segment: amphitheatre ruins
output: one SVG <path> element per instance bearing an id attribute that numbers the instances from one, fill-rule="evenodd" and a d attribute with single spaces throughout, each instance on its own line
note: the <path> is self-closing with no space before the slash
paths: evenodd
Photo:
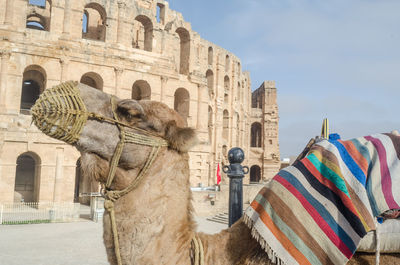
<path id="1" fill-rule="evenodd" d="M 30 108 L 43 90 L 68 80 L 76 80 L 121 98 L 148 99 L 163 102 L 183 116 L 189 126 L 196 129 L 200 143 L 190 152 L 190 181 L 192 187 L 206 187 L 215 185 L 217 168 L 228 163 L 226 156 L 229 149 L 238 145 L 244 150 L 246 158 L 243 164 L 249 166 L 251 172 L 245 176 L 244 183 L 249 185 L 262 182 L 272 177 L 280 169 L 280 157 L 278 139 L 278 121 L 277 92 L 274 81 L 265 81 L 252 93 L 249 73 L 242 70 L 241 60 L 230 52 L 204 39 L 191 28 L 191 24 L 183 19 L 182 14 L 170 9 L 168 2 L 161 0 L 109 0 L 45 0 L 41 1 L 23 0 L 0 0 L 0 124 L 0 202 L 27 201 L 80 201 L 79 193 L 97 191 L 98 185 L 82 177 L 79 168 L 79 152 L 63 142 L 49 138 L 39 131 L 31 122 Z M 228 178 L 222 175 L 222 184 L 228 184 Z"/>

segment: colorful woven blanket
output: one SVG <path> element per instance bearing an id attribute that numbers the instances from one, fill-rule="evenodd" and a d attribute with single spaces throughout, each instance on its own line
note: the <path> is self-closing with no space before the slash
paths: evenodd
<path id="1" fill-rule="evenodd" d="M 362 137 L 346 141 L 338 140 L 322 140 L 316 143 L 305 158 L 282 170 L 262 189 L 245 212 L 244 219 L 252 231 L 253 236 L 257 239 L 268 254 L 272 261 L 278 264 L 346 264 L 354 253 L 362 237 L 369 231 L 375 229 L 375 217 L 388 210 L 400 208 L 400 137 L 392 134 L 377 134 L 372 136 Z"/>

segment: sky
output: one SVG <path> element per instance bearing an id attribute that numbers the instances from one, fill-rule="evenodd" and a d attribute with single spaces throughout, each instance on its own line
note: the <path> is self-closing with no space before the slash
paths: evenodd
<path id="1" fill-rule="evenodd" d="M 330 132 L 338 132 L 343 140 L 381 132 L 389 132 L 395 129 L 400 130 L 399 108 L 400 104 L 400 0 L 332 0 L 328 1 L 306 0 L 168 0 L 170 8 L 181 12 L 185 20 L 191 23 L 192 29 L 200 34 L 202 38 L 210 41 L 228 50 L 240 58 L 243 70 L 251 72 L 252 91 L 259 87 L 264 80 L 275 80 L 278 93 L 279 121 L 279 138 L 281 158 L 296 156 L 303 150 L 309 139 L 320 134 L 323 119 L 328 117 L 330 124 Z"/>

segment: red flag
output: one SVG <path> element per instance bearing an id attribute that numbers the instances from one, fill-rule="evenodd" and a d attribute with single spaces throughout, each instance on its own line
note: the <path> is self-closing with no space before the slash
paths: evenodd
<path id="1" fill-rule="evenodd" d="M 221 181 L 220 166 L 218 162 L 217 171 L 217 185 L 219 185 Z"/>

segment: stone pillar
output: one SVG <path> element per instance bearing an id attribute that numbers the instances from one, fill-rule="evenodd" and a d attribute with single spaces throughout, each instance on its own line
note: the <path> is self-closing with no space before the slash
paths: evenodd
<path id="1" fill-rule="evenodd" d="M 162 76 L 160 76 L 161 82 L 160 100 L 163 103 L 167 104 L 166 99 L 166 84 L 168 80 L 168 77 Z"/>
<path id="2" fill-rule="evenodd" d="M 120 81 L 121 83 L 121 76 L 123 72 L 124 69 L 120 67 L 114 67 L 115 77 L 115 84 L 114 95 L 118 96 L 119 91 L 121 88 Z"/>
<path id="3" fill-rule="evenodd" d="M 67 81 L 68 79 L 68 68 L 70 60 L 68 58 L 64 57 L 62 58 L 60 58 L 61 72 L 60 81 L 63 82 Z"/>
<path id="4" fill-rule="evenodd" d="M 122 1 L 119 1 L 118 4 L 118 16 L 117 33 L 117 37 L 116 42 L 119 43 L 123 43 L 123 39 L 122 41 L 123 35 L 123 31 L 124 27 L 123 22 L 123 11 L 126 7 L 126 3 Z"/>
<path id="5" fill-rule="evenodd" d="M 71 14 L 71 3 L 70 5 L 71 0 L 65 0 L 64 9 L 64 13 L 63 30 L 63 34 L 69 35 L 70 34 Z"/>
<path id="6" fill-rule="evenodd" d="M 11 25 L 13 24 L 13 13 L 14 9 L 13 7 L 15 0 L 6 0 L 5 14 L 4 23 L 4 24 Z"/>
<path id="7" fill-rule="evenodd" d="M 200 131 L 206 131 L 208 123 L 207 119 L 204 119 L 204 117 L 208 117 L 207 102 L 205 101 L 208 96 L 207 95 L 207 87 L 204 85 L 198 85 L 198 99 L 197 118 L 197 129 Z"/>
<path id="8" fill-rule="evenodd" d="M 5 110 L 6 106 L 5 107 L 6 101 L 6 88 L 7 84 L 8 64 L 11 53 L 8 51 L 2 50 L 0 53 L 1 62 L 0 65 L 0 110 L 3 111 Z"/>
<path id="9" fill-rule="evenodd" d="M 54 186 L 53 201 L 56 202 L 60 202 L 62 198 L 63 179 L 63 175 L 64 155 L 64 148 L 58 147 L 56 149 L 56 157 L 55 176 Z"/>

